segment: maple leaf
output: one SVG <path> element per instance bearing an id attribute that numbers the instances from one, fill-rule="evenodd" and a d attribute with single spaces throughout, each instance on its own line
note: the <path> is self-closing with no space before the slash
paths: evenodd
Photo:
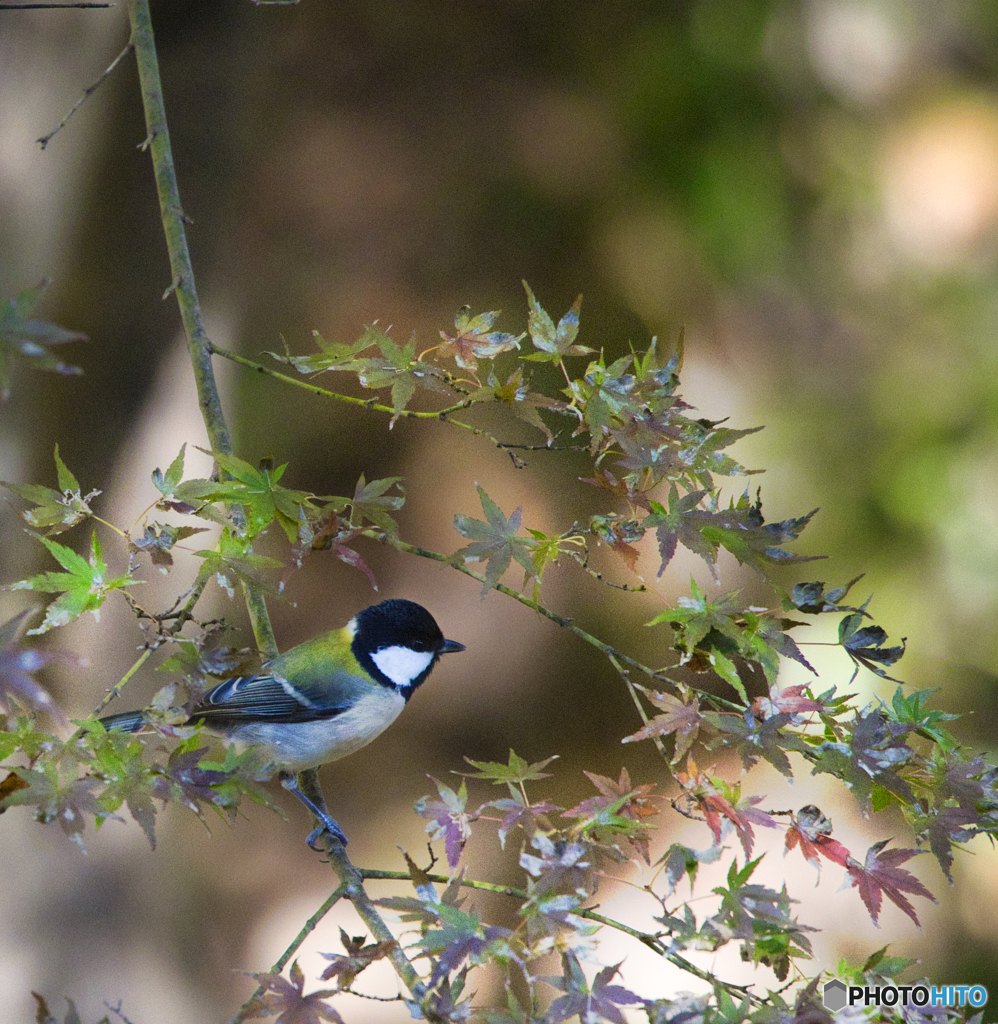
<path id="1" fill-rule="evenodd" d="M 551 773 L 546 773 L 542 770 L 559 756 L 555 755 L 538 762 L 529 763 L 510 749 L 508 763 L 504 764 L 496 762 L 481 762 L 465 757 L 466 761 L 480 771 L 476 773 L 464 773 L 468 777 L 492 781 L 496 785 L 507 784 L 512 795 L 517 795 L 517 788 L 529 781 L 537 781 L 541 779 L 551 777 Z"/>
<path id="2" fill-rule="evenodd" d="M 706 851 L 696 851 L 682 844 L 673 843 L 655 863 L 656 868 L 659 864 L 664 865 L 663 873 L 669 888 L 666 895 L 671 895 L 682 878 L 688 877 L 692 889 L 701 863 L 715 863 L 723 853 L 722 847 L 713 844 Z"/>
<path id="3" fill-rule="evenodd" d="M 817 868 L 819 867 L 818 854 L 846 868 L 852 859 L 848 850 L 837 841 L 831 838 L 832 823 L 815 805 L 805 805 L 792 818 L 792 825 L 787 829 L 785 841 L 785 853 L 798 847 L 807 861 Z"/>
<path id="4" fill-rule="evenodd" d="M 439 357 L 453 357 L 459 366 L 473 371 L 477 369 L 479 359 L 492 358 L 502 352 L 517 348 L 525 333 L 518 336 L 492 331 L 493 326 L 500 313 L 496 311 L 488 312 L 471 317 L 471 308 L 465 304 L 458 312 L 455 318 L 455 331 L 454 336 L 440 330 L 440 335 L 444 343 L 436 350 Z"/>
<path id="5" fill-rule="evenodd" d="M 145 526 L 142 537 L 129 539 L 129 548 L 134 551 L 148 554 L 153 565 L 157 567 L 161 573 L 166 574 L 173 564 L 172 549 L 179 542 L 199 533 L 206 532 L 206 528 L 183 526 L 178 527 L 168 524 L 154 523 Z"/>
<path id="6" fill-rule="evenodd" d="M 312 336 L 320 351 L 316 354 L 305 356 L 292 355 L 283 337 L 285 352 L 281 354 L 270 351 L 265 353 L 277 361 L 291 365 L 302 374 L 329 371 L 356 371 L 358 363 L 355 357 L 360 353 L 372 347 L 373 342 L 367 330 L 355 343 L 345 344 L 328 341 L 318 331 L 312 330 Z"/>
<path id="7" fill-rule="evenodd" d="M 61 660 L 79 664 L 79 660 L 67 654 L 45 651 L 19 643 L 20 637 L 28 620 L 36 613 L 37 608 L 30 608 L 0 625 L 0 706 L 10 715 L 16 714 L 18 706 L 24 706 L 39 711 L 47 711 L 61 724 L 65 724 L 65 718 L 48 693 L 32 676 L 54 660 Z"/>
<path id="8" fill-rule="evenodd" d="M 919 819 L 917 834 L 919 841 L 928 836 L 930 848 L 950 882 L 953 857 L 952 844 L 965 842 L 978 834 L 992 834 L 998 814 L 998 768 L 978 756 L 966 761 L 961 760 L 956 750 L 951 750 L 933 766 L 938 781 L 934 789 L 932 810 Z M 956 800 L 957 806 L 951 805 L 950 800 Z"/>
<path id="9" fill-rule="evenodd" d="M 853 661 L 856 667 L 852 677 L 854 680 L 861 666 L 865 667 L 880 677 L 896 682 L 902 682 L 885 673 L 884 666 L 888 667 L 896 663 L 905 654 L 906 638 L 902 638 L 900 646 L 883 647 L 888 635 L 879 625 L 862 626 L 866 604 L 862 609 L 847 616 L 840 622 L 838 632 L 839 642 Z"/>
<path id="10" fill-rule="evenodd" d="M 340 933 L 341 942 L 347 955 L 332 953 L 319 953 L 332 963 L 321 974 L 321 980 L 336 979 L 339 990 L 348 990 L 357 976 L 365 969 L 378 960 L 384 958 L 399 944 L 394 940 L 364 945 L 364 935 L 352 938 L 341 928 Z"/>
<path id="11" fill-rule="evenodd" d="M 429 984 L 431 988 L 438 986 L 467 959 L 471 967 L 493 958 L 489 954 L 501 949 L 513 953 L 510 941 L 514 934 L 507 928 L 482 925 L 476 912 L 465 912 L 458 907 L 442 902 L 436 906 L 439 927 L 430 928 L 424 931 L 418 942 L 419 946 L 435 960 Z"/>
<path id="12" fill-rule="evenodd" d="M 618 459 L 615 464 L 629 470 L 625 478 L 634 490 L 649 491 L 665 478 L 680 475 L 685 468 L 678 456 L 675 440 L 650 423 L 647 416 L 625 414 L 623 426 L 609 428 L 606 445 L 615 444 L 624 458 Z M 606 447 L 603 454 L 611 449 Z"/>
<path id="13" fill-rule="evenodd" d="M 491 367 L 487 384 L 473 391 L 469 398 L 472 403 L 492 401 L 509 409 L 513 415 L 544 433 L 549 446 L 554 442 L 554 434 L 538 413 L 542 409 L 566 415 L 574 412 L 567 403 L 530 390 L 531 381 L 525 377 L 524 365 L 520 364 L 502 381 L 497 377 L 495 366 Z"/>
<path id="14" fill-rule="evenodd" d="M 81 375 L 82 369 L 64 362 L 52 353 L 48 348 L 72 342 L 89 340 L 87 335 L 63 328 L 53 323 L 32 319 L 31 315 L 42 291 L 49 282 L 44 279 L 38 286 L 20 291 L 16 298 L 8 301 L 0 313 L 0 399 L 6 400 L 10 393 L 10 379 L 9 366 L 11 359 L 22 359 L 35 369 L 49 371 L 65 375 Z"/>
<path id="15" fill-rule="evenodd" d="M 337 989 L 323 989 L 307 995 L 303 994 L 305 978 L 296 960 L 292 963 L 289 981 L 279 973 L 254 973 L 250 974 L 264 990 L 253 999 L 247 1008 L 247 1018 L 277 1015 L 274 1024 L 319 1024 L 324 1021 L 330 1024 L 343 1024 L 342 1018 L 334 1008 L 324 1000 L 337 993 Z"/>
<path id="16" fill-rule="evenodd" d="M 353 496 L 348 498 L 334 496 L 317 499 L 328 503 L 329 507 L 340 513 L 350 509 L 348 524 L 350 528 L 357 528 L 370 523 L 382 530 L 389 538 L 397 539 L 399 527 L 390 513 L 401 509 L 405 501 L 405 491 L 401 484 L 403 477 L 388 477 L 367 482 L 365 474 L 361 474 L 357 482 Z M 398 494 L 387 494 L 393 487 L 397 488 Z"/>
<path id="17" fill-rule="evenodd" d="M 35 1020 L 36 1024 L 61 1024 L 52 1014 L 43 996 L 32 990 L 31 994 L 36 1001 L 36 1013 Z M 74 1002 L 70 998 L 64 997 L 67 1004 L 67 1011 L 62 1024 L 81 1024 L 81 1018 Z M 97 1024 L 110 1024 L 109 1018 L 105 1015 Z"/>
<path id="18" fill-rule="evenodd" d="M 698 700 L 695 694 L 688 694 L 688 703 L 663 692 L 650 690 L 638 684 L 633 684 L 657 707 L 666 713 L 657 716 L 635 733 L 624 738 L 621 742 L 627 743 L 670 734 L 675 734 L 674 750 L 671 763 L 676 764 L 688 751 L 697 737 L 702 719 Z"/>
<path id="19" fill-rule="evenodd" d="M 214 805 L 222 805 L 230 802 L 227 796 L 214 787 L 229 780 L 233 773 L 203 766 L 200 761 L 210 748 L 206 746 L 196 749 L 188 749 L 181 745 L 172 750 L 166 766 L 157 782 L 156 795 L 165 801 L 174 798 L 203 819 L 201 803 L 205 801 Z"/>
<path id="20" fill-rule="evenodd" d="M 764 720 L 780 715 L 790 715 L 789 721 L 793 724 L 800 724 L 806 715 L 813 712 L 824 713 L 832 709 L 821 701 L 808 695 L 806 685 L 802 684 L 785 687 L 781 690 L 775 683 L 770 687 L 769 696 L 757 696 L 752 704 L 752 711 L 758 717 Z"/>
<path id="21" fill-rule="evenodd" d="M 585 771 L 586 775 L 602 795 L 582 800 L 577 806 L 562 813 L 563 817 L 584 819 L 579 827 L 587 834 L 593 836 L 597 841 L 615 848 L 618 840 L 624 840 L 636 848 L 647 863 L 650 863 L 649 839 L 643 819 L 658 814 L 660 810 L 650 802 L 662 797 L 651 795 L 654 783 L 633 787 L 626 767 L 622 767 L 618 780 Z"/>
<path id="22" fill-rule="evenodd" d="M 270 459 L 263 459 L 257 468 L 235 456 L 219 452 L 210 452 L 229 479 L 203 482 L 205 486 L 198 489 L 197 496 L 206 502 L 222 501 L 242 505 L 246 521 L 246 533 L 249 538 L 256 537 L 274 521 L 283 529 L 290 543 L 297 537 L 300 509 L 305 505 L 309 505 L 313 496 L 308 492 L 285 488 L 278 483 L 287 468 L 286 464 L 274 467 Z M 181 485 L 178 494 L 187 493 Z"/>
<path id="23" fill-rule="evenodd" d="M 710 473 L 716 473 L 726 476 L 741 476 L 750 475 L 760 472 L 747 469 L 729 456 L 723 455 L 720 450 L 745 437 L 760 431 L 762 427 L 738 429 L 720 426 L 723 421 L 716 422 L 704 419 L 692 420 L 682 418 L 681 423 L 681 445 L 678 452 L 679 459 L 688 466 L 691 474 L 711 486 Z"/>
<path id="24" fill-rule="evenodd" d="M 643 537 L 645 529 L 642 523 L 635 519 L 618 515 L 595 515 L 590 518 L 590 529 L 599 540 L 607 544 L 620 555 L 631 572 L 637 573 L 637 565 L 640 551 L 632 545 Z"/>
<path id="25" fill-rule="evenodd" d="M 372 524 L 390 538 L 398 538 L 398 526 L 391 513 L 401 508 L 406 500 L 400 477 L 391 477 L 367 482 L 365 475 L 361 473 L 352 497 L 328 496 L 314 499 L 325 504 L 317 513 L 304 506 L 299 510 L 298 538 L 292 547 L 290 564 L 282 579 L 286 581 L 293 567 L 300 568 L 308 552 L 314 550 L 331 550 L 340 560 L 365 574 L 374 590 L 378 589 L 374 574 L 357 551 L 348 545 L 356 538 L 362 536 Z M 399 493 L 389 494 L 391 487 L 396 487 Z"/>
<path id="26" fill-rule="evenodd" d="M 301 568 L 309 551 L 329 551 L 346 564 L 361 571 L 366 575 L 373 590 L 378 591 L 378 586 L 374 574 L 358 552 L 347 543 L 362 535 L 367 527 L 362 526 L 352 527 L 349 522 L 330 509 L 320 516 L 313 525 L 304 514 L 299 521 L 298 539 L 292 547 L 288 567 L 282 576 L 281 585 L 282 590 L 293 568 Z M 347 504 L 348 499 L 338 499 Z"/>
<path id="27" fill-rule="evenodd" d="M 274 580 L 274 573 L 283 567 L 282 563 L 271 557 L 257 554 L 248 549 L 248 538 L 236 536 L 227 529 L 222 532 L 215 550 L 204 549 L 193 553 L 204 560 L 198 574 L 198 585 L 214 576 L 219 586 L 226 592 L 230 599 L 234 598 L 236 581 L 244 581 L 255 584 L 272 593 L 277 589 Z"/>
<path id="28" fill-rule="evenodd" d="M 913 907 L 904 894 L 908 893 L 926 898 L 935 903 L 936 899 L 918 878 L 899 866 L 910 858 L 927 851 L 911 849 L 884 849 L 891 840 L 887 839 L 874 844 L 869 848 L 863 866 L 854 860 L 848 867 L 848 876 L 857 888 L 874 924 L 879 927 L 878 917 L 884 895 L 907 915 L 916 925 L 920 923 Z"/>
<path id="29" fill-rule="evenodd" d="M 531 540 L 517 537 L 522 525 L 522 508 L 517 508 L 507 519 L 498 506 L 486 493 L 481 486 L 475 483 L 487 521 L 483 522 L 466 515 L 456 514 L 454 518 L 455 529 L 473 542 L 455 553 L 452 557 L 469 562 L 487 561 L 482 597 L 495 587 L 513 558 L 524 568 L 527 578 L 536 578 Z"/>
<path id="30" fill-rule="evenodd" d="M 591 435 L 590 453 L 595 454 L 603 444 L 605 438 L 612 434 L 623 447 L 623 439 L 613 434 L 612 428 L 624 424 L 636 400 L 635 392 L 640 384 L 635 375 L 627 372 L 634 358 L 630 355 L 619 358 L 607 367 L 601 352 L 599 359 L 591 362 L 582 378 L 570 381 L 565 393 L 571 398 L 572 404 L 581 414 L 581 421 L 575 434 L 581 433 L 584 426 Z"/>
<path id="31" fill-rule="evenodd" d="M 554 1001 L 548 1009 L 545 1019 L 553 1023 L 566 1020 L 574 1016 L 589 1024 L 605 1021 L 611 1024 L 625 1024 L 625 1018 L 618 1006 L 645 1002 L 642 998 L 622 986 L 610 983 L 619 971 L 621 963 L 601 968 L 590 986 L 575 954 L 570 951 L 562 955 L 563 974 L 560 978 L 552 977 L 543 979 L 549 984 L 565 993 Z"/>
<path id="32" fill-rule="evenodd" d="M 366 328 L 364 337 L 369 341 L 367 347 L 376 346 L 381 353 L 381 357 L 364 357 L 342 368 L 356 370 L 360 384 L 366 388 L 376 389 L 391 387 L 393 414 L 390 423 L 391 427 L 405 409 L 418 388 L 424 388 L 451 396 L 454 391 L 439 377 L 440 371 L 432 366 L 416 359 L 414 338 L 401 347 L 386 333 L 372 325 Z"/>
<path id="33" fill-rule="evenodd" d="M 785 751 L 792 750 L 803 752 L 809 749 L 797 735 L 781 733 L 781 729 L 791 722 L 792 716 L 788 714 L 776 715 L 760 722 L 749 708 L 741 714 L 706 712 L 703 716 L 721 735 L 711 744 L 711 748 L 721 745 L 734 747 L 741 757 L 746 772 L 756 764 L 760 756 L 764 758 L 785 776 L 792 779 L 793 772 Z"/>
<path id="34" fill-rule="evenodd" d="M 820 581 L 795 584 L 791 595 L 784 603 L 786 610 L 794 609 L 810 614 L 817 614 L 825 612 L 838 611 L 859 612 L 859 608 L 839 604 L 849 591 L 866 574 L 861 574 L 843 586 L 825 591 L 825 583 Z"/>
<path id="35" fill-rule="evenodd" d="M 34 503 L 35 507 L 21 512 L 21 517 L 34 528 L 47 531 L 48 537 L 69 529 L 93 514 L 88 502 L 103 492 L 95 489 L 83 496 L 81 486 L 60 457 L 58 444 L 56 443 L 54 453 L 60 491 L 44 486 L 32 484 L 21 485 L 0 481 L 0 485 L 5 487 L 23 499 Z"/>
<path id="36" fill-rule="evenodd" d="M 67 571 L 62 573 L 46 572 L 11 584 L 5 589 L 55 593 L 60 595 L 47 606 L 44 619 L 40 626 L 28 631 L 28 635 L 42 634 L 53 628 L 65 625 L 89 610 L 99 619 L 99 610 L 107 595 L 114 590 L 143 582 L 126 575 L 108 577 L 108 568 L 103 556 L 96 532 L 92 535 L 89 561 L 69 548 L 43 536 L 33 534 Z"/>
<path id="37" fill-rule="evenodd" d="M 564 839 L 554 839 L 542 833 L 537 833 L 532 837 L 531 846 L 539 852 L 540 857 L 526 852 L 520 854 L 519 865 L 538 882 L 531 881 L 531 894 L 535 897 L 555 892 L 563 892 L 584 896 L 594 891 L 592 862 L 587 858 L 590 852 L 589 846 L 581 842 Z"/>
<path id="38" fill-rule="evenodd" d="M 547 801 L 526 803 L 520 792 L 514 790 L 511 797 L 494 800 L 481 805 L 475 815 L 479 817 L 486 808 L 494 808 L 502 813 L 503 817 L 497 829 L 497 835 L 504 850 L 507 835 L 516 827 L 521 827 L 528 840 L 532 838 L 539 827 L 550 833 L 551 825 L 546 816 L 561 809 Z"/>
<path id="39" fill-rule="evenodd" d="M 915 804 L 915 797 L 908 782 L 898 772 L 915 757 L 915 752 L 907 743 L 906 736 L 915 730 L 915 724 L 892 721 L 882 710 L 874 709 L 856 713 L 854 721 L 848 725 L 851 731 L 848 744 L 825 742 L 817 748 L 818 755 L 812 774 L 822 772 L 838 775 L 855 793 L 857 798 L 866 809 L 870 808 L 875 786 L 895 795 L 908 805 Z"/>
<path id="40" fill-rule="evenodd" d="M 172 461 L 165 474 L 157 466 L 152 473 L 152 481 L 155 487 L 166 497 L 172 497 L 176 494 L 177 488 L 182 481 L 186 448 L 186 441 L 182 446 L 176 458 Z"/>
<path id="41" fill-rule="evenodd" d="M 445 839 L 445 849 L 449 867 L 456 867 L 466 843 L 471 836 L 470 817 L 466 811 L 467 797 L 466 784 L 463 780 L 458 792 L 429 776 L 435 782 L 440 796 L 439 800 L 426 796 L 419 799 L 414 806 L 415 813 L 428 820 L 425 831 L 431 834 L 431 841 Z"/>
<path id="42" fill-rule="evenodd" d="M 676 486 L 670 485 L 668 510 L 659 502 L 649 501 L 651 512 L 641 523 L 647 529 L 654 528 L 658 539 L 660 559 L 659 577 L 663 574 L 674 555 L 679 543 L 701 556 L 712 570 L 716 561 L 716 547 L 705 542 L 698 527 L 697 506 L 707 492 L 703 490 L 692 491 L 680 497 Z"/>
<path id="43" fill-rule="evenodd" d="M 582 298 L 580 294 L 572 307 L 562 318 L 556 328 L 552 319 L 539 304 L 528 284 L 523 280 L 528 299 L 529 308 L 528 329 L 533 343 L 537 351 L 526 355 L 524 359 L 560 363 L 565 356 L 577 356 L 590 354 L 593 350 L 589 347 L 574 344 L 579 328 L 579 314 Z"/>
<path id="44" fill-rule="evenodd" d="M 44 823 L 57 821 L 65 835 L 85 851 L 82 836 L 85 825 L 85 814 L 99 818 L 116 817 L 99 801 L 101 782 L 93 777 L 74 778 L 63 784 L 54 763 L 48 761 L 38 769 L 18 768 L 14 772 L 26 785 L 6 794 L 4 798 L 4 806 L 33 806 L 37 820 Z"/>
<path id="45" fill-rule="evenodd" d="M 754 840 L 753 823 L 768 827 L 778 827 L 778 823 L 768 814 L 754 807 L 764 798 L 757 796 L 741 799 L 739 786 L 732 787 L 722 780 L 711 777 L 699 772 L 693 759 L 688 757 L 687 772 L 677 772 L 675 776 L 684 791 L 688 801 L 699 808 L 712 832 L 717 846 L 722 842 L 725 821 L 735 828 L 746 854 L 746 859 L 750 858 Z"/>

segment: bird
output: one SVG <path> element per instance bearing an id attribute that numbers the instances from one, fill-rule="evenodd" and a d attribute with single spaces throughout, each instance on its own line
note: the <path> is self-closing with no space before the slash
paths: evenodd
<path id="1" fill-rule="evenodd" d="M 395 598 L 364 608 L 343 627 L 310 639 L 263 663 L 261 673 L 230 678 L 210 689 L 192 710 L 186 724 L 201 724 L 241 746 L 259 745 L 277 766 L 281 784 L 310 810 L 318 824 L 305 841 L 316 850 L 325 832 L 346 846 L 347 838 L 327 809 L 316 774 L 317 767 L 345 757 L 371 742 L 395 721 L 417 688 L 427 679 L 441 655 L 466 650 L 463 644 L 445 638 L 434 617 L 422 606 L 409 600 Z M 143 710 L 106 715 L 99 720 L 108 731 L 137 732 L 147 724 Z"/>

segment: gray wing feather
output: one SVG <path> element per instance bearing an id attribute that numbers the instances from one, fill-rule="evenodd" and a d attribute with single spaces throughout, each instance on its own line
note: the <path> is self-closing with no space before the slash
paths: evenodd
<path id="1" fill-rule="evenodd" d="M 234 724 L 256 720 L 275 722 L 303 722 L 332 717 L 349 709 L 347 704 L 328 707 L 316 707 L 287 689 L 283 681 L 271 673 L 227 680 L 208 691 L 190 716 L 192 721 L 204 720 L 208 724 Z"/>

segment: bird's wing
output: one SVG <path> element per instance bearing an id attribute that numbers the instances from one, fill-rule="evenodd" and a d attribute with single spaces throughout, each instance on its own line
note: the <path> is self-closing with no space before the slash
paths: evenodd
<path id="1" fill-rule="evenodd" d="M 207 692 L 201 702 L 191 713 L 191 721 L 203 720 L 208 724 L 234 724 L 256 720 L 293 723 L 332 717 L 348 709 L 349 704 L 318 705 L 276 673 L 239 677 L 225 681 Z"/>

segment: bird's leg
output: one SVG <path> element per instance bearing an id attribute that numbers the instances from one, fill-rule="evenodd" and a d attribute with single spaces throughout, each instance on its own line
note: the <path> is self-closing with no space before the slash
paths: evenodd
<path id="1" fill-rule="evenodd" d="M 307 807 L 320 825 L 310 833 L 305 842 L 314 849 L 323 849 L 317 844 L 322 835 L 327 833 L 346 846 L 348 841 L 340 826 L 330 815 L 326 806 L 315 769 L 307 769 L 297 774 L 289 771 L 281 771 L 278 776 L 283 787 Z"/>

